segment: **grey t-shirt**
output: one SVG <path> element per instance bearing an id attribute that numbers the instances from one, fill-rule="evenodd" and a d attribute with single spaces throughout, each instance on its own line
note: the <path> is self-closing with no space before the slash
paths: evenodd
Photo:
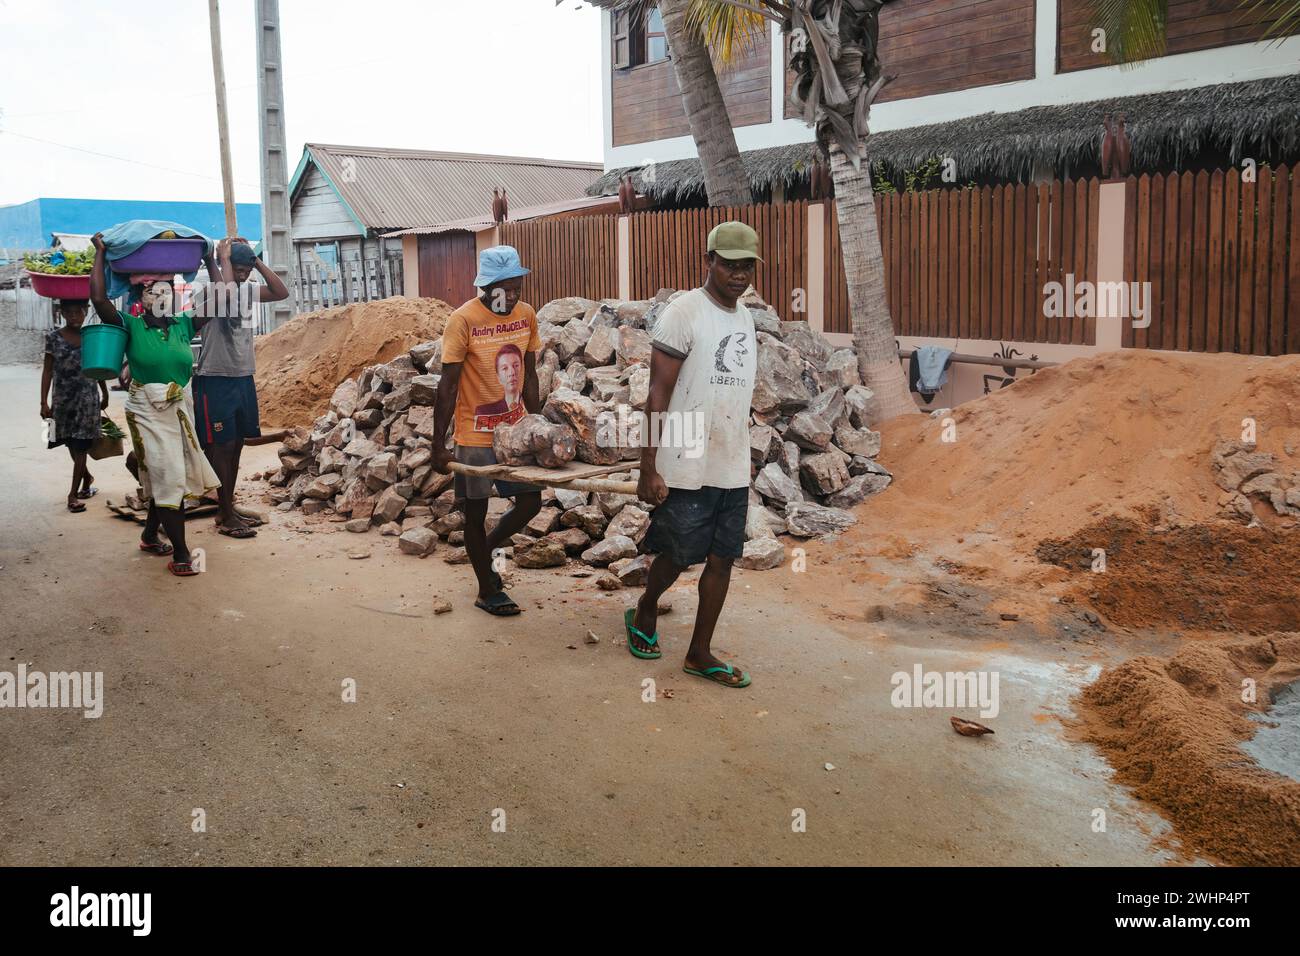
<path id="1" fill-rule="evenodd" d="M 256 299 L 250 294 L 257 283 L 249 282 L 225 303 L 218 303 L 210 285 L 203 285 L 196 288 L 193 299 L 195 303 L 205 301 L 211 317 L 200 331 L 202 344 L 196 374 L 229 377 L 253 376 L 255 369 L 255 321 Z"/>

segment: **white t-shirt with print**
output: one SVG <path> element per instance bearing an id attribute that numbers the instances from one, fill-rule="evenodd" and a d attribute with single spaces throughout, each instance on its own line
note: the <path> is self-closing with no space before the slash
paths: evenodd
<path id="1" fill-rule="evenodd" d="M 706 486 L 728 489 L 748 486 L 750 478 L 749 418 L 757 364 L 757 344 L 752 316 L 747 308 L 738 305 L 732 312 L 721 307 L 700 287 L 681 295 L 663 310 L 652 333 L 652 346 L 684 361 L 659 432 L 660 446 L 656 454 L 656 467 L 668 487 L 692 491 Z"/>

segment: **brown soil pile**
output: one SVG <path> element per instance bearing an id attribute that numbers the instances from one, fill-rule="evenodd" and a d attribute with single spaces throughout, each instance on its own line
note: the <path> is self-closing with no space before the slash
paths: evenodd
<path id="1" fill-rule="evenodd" d="M 256 345 L 257 383 L 263 426 L 280 427 L 310 423 L 326 410 L 330 397 L 340 382 L 358 375 L 365 367 L 388 361 L 417 344 L 440 337 L 452 308 L 439 299 L 395 297 L 384 300 L 340 306 L 300 315 L 273 332 L 259 338 Z"/>
<path id="2" fill-rule="evenodd" d="M 1038 558 L 1072 571 L 1079 582 L 1078 594 L 1115 623 L 1131 627 L 1165 627 L 1245 632 L 1258 635 L 1300 626 L 1300 532 L 1252 528 L 1226 521 L 1182 527 L 1162 527 L 1153 509 L 1140 520 L 1109 517 L 1063 539 L 1050 539 L 1039 543 Z M 1094 547 L 1105 551 L 1105 571 L 1097 574 L 1091 570 Z"/>
<path id="3" fill-rule="evenodd" d="M 1133 788 L 1137 795 L 1158 805 L 1171 817 L 1184 843 L 1194 851 L 1232 864 L 1300 866 L 1300 783 L 1261 768 L 1239 747 L 1261 726 L 1245 716 L 1251 711 L 1266 711 L 1272 692 L 1300 678 L 1300 635 L 1292 634 L 1240 643 L 1197 643 L 1184 648 L 1168 661 L 1153 657 L 1136 657 L 1104 673 L 1081 697 L 1080 717 L 1072 732 L 1099 747 L 1115 768 L 1119 780 Z M 1244 679 L 1257 681 L 1256 703 L 1242 703 Z"/>
<path id="4" fill-rule="evenodd" d="M 1027 538 L 1026 553 L 1042 538 L 1069 534 L 1103 515 L 1136 516 L 1145 505 L 1170 501 L 1181 517 L 1194 523 L 1210 520 L 1218 510 L 1221 491 L 1215 486 L 1209 457 L 1218 439 L 1240 440 L 1244 417 L 1258 422 L 1257 450 L 1274 453 L 1288 469 L 1300 465 L 1300 355 L 1268 358 L 1231 355 L 1171 355 L 1134 350 L 1077 360 L 1024 377 L 1014 385 L 955 409 L 956 442 L 941 442 L 942 422 L 925 417 L 897 419 L 885 424 L 882 455 L 896 477 L 889 491 L 872 502 L 871 532 L 879 529 L 878 519 L 915 542 L 946 541 L 968 532 L 985 531 Z"/>

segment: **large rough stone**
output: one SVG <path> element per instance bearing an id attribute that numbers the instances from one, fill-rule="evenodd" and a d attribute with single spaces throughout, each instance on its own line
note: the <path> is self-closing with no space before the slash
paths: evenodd
<path id="1" fill-rule="evenodd" d="M 442 367 L 441 355 L 442 351 L 442 338 L 419 344 L 410 349 L 409 354 L 413 364 L 418 371 L 440 376 Z"/>
<path id="2" fill-rule="evenodd" d="M 784 435 L 785 440 L 792 441 L 802 448 L 815 452 L 825 451 L 831 443 L 833 432 L 829 422 L 822 417 L 811 412 L 803 411 L 793 416 Z"/>
<path id="3" fill-rule="evenodd" d="M 785 344 L 793 347 L 807 360 L 819 368 L 824 368 L 834 351 L 833 347 L 821 334 L 814 331 L 806 321 L 781 322 L 781 338 Z"/>
<path id="4" fill-rule="evenodd" d="M 1252 447 L 1241 442 L 1221 439 L 1216 443 L 1211 456 L 1211 466 L 1216 484 L 1221 488 L 1228 491 L 1235 491 L 1248 481 L 1262 474 L 1275 471 L 1277 467 L 1277 460 L 1273 454 L 1254 451 Z"/>
<path id="5" fill-rule="evenodd" d="M 855 477 L 865 474 L 872 474 L 892 478 L 892 473 L 877 461 L 860 456 L 854 456 L 851 461 L 849 467 L 850 474 Z"/>
<path id="6" fill-rule="evenodd" d="M 596 566 L 603 567 L 616 560 L 636 556 L 638 548 L 635 542 L 631 538 L 619 535 L 604 538 L 582 553 L 581 557 L 584 562 Z"/>
<path id="7" fill-rule="evenodd" d="M 311 438 L 311 430 L 300 425 L 287 431 L 283 440 L 283 446 L 282 453 L 299 454 L 305 453 L 310 446 Z"/>
<path id="8" fill-rule="evenodd" d="M 340 449 L 326 445 L 317 457 L 318 471 L 322 474 L 337 472 L 341 473 L 348 459 Z"/>
<path id="9" fill-rule="evenodd" d="M 437 540 L 436 534 L 429 527 L 416 527 L 408 529 L 404 528 L 398 542 L 399 548 L 402 553 L 419 556 L 423 556 L 433 552 L 436 546 Z"/>
<path id="10" fill-rule="evenodd" d="M 553 422 L 569 426 L 574 432 L 576 444 L 576 456 L 579 460 L 593 464 L 614 464 L 621 460 L 620 448 L 602 444 L 597 422 L 599 411 L 592 400 L 569 389 L 558 389 L 549 396 L 543 410 L 545 417 Z"/>
<path id="11" fill-rule="evenodd" d="M 617 334 L 612 328 L 602 326 L 594 329 L 585 344 L 582 354 L 582 360 L 589 367 L 598 367 L 608 365 L 614 360 L 617 343 Z"/>
<path id="12" fill-rule="evenodd" d="M 606 538 L 621 536 L 629 538 L 639 546 L 649 529 L 650 515 L 634 504 L 628 504 L 612 518 L 607 526 L 605 534 Z"/>
<path id="13" fill-rule="evenodd" d="M 419 373 L 409 355 L 399 355 L 389 362 L 375 368 L 373 373 L 375 378 L 395 389 L 408 382 Z"/>
<path id="14" fill-rule="evenodd" d="M 557 468 L 574 459 L 577 449 L 575 432 L 567 425 L 555 423 L 538 414 L 529 414 L 513 425 L 503 424 L 498 426 L 493 433 L 493 447 L 498 463 L 515 466 L 538 465 L 549 468 Z"/>
<path id="15" fill-rule="evenodd" d="M 555 500 L 562 510 L 566 511 L 588 504 L 589 492 L 558 488 L 554 490 Z"/>
<path id="16" fill-rule="evenodd" d="M 382 406 L 386 416 L 403 411 L 411 405 L 412 388 L 409 384 L 405 383 L 394 388 L 391 392 L 384 396 Z"/>
<path id="17" fill-rule="evenodd" d="M 841 390 L 834 388 L 820 393 L 813 398 L 805 410 L 825 420 L 833 428 L 842 421 L 847 421 L 848 415 L 848 408 Z"/>
<path id="18" fill-rule="evenodd" d="M 399 462 L 397 456 L 390 452 L 383 452 L 370 458 L 365 468 L 365 474 L 367 482 L 374 490 L 393 483 L 399 479 Z"/>
<path id="19" fill-rule="evenodd" d="M 865 473 L 851 478 L 843 488 L 828 497 L 827 504 L 832 507 L 843 509 L 851 508 L 867 498 L 883 491 L 888 487 L 892 480 L 889 476 Z"/>
<path id="20" fill-rule="evenodd" d="M 654 559 L 652 555 L 641 554 L 634 557 L 612 562 L 609 566 L 610 571 L 616 575 L 621 583 L 626 587 L 641 587 L 645 585 L 648 577 L 649 569 Z"/>
<path id="21" fill-rule="evenodd" d="M 825 371 L 836 387 L 843 389 L 861 385 L 861 381 L 857 355 L 852 349 L 844 348 L 835 350 L 827 361 Z"/>
<path id="22" fill-rule="evenodd" d="M 583 392 L 587 383 L 587 367 L 579 360 L 573 359 L 564 370 L 563 377 L 556 380 L 556 387 L 566 387 L 577 392 Z"/>
<path id="23" fill-rule="evenodd" d="M 617 363 L 620 368 L 639 363 L 648 367 L 651 361 L 652 341 L 650 335 L 643 329 L 626 326 L 618 330 L 617 345 Z"/>
<path id="24" fill-rule="evenodd" d="M 571 296 L 552 300 L 547 303 L 538 311 L 537 315 L 539 322 L 547 322 L 560 325 L 585 317 L 588 312 L 599 304 L 593 300 L 576 296 Z"/>
<path id="25" fill-rule="evenodd" d="M 806 406 L 813 395 L 803 379 L 803 361 L 798 352 L 784 344 L 774 337 L 763 333 L 758 333 L 758 351 L 756 377 L 752 403 L 754 409 L 761 412 L 782 411 L 796 411 Z"/>
<path id="26" fill-rule="evenodd" d="M 767 425 L 751 425 L 749 430 L 751 461 L 754 466 L 761 468 L 774 454 L 780 439 L 775 429 Z"/>
<path id="27" fill-rule="evenodd" d="M 563 548 L 568 555 L 577 557 L 591 545 L 592 538 L 581 527 L 569 527 L 549 534 L 544 537 L 550 540 L 556 542 Z"/>
<path id="28" fill-rule="evenodd" d="M 537 371 L 539 386 L 539 399 L 544 402 L 550 394 L 554 387 L 554 379 L 559 368 L 559 357 L 553 349 L 547 349 L 537 364 Z"/>
<path id="29" fill-rule="evenodd" d="M 629 377 L 628 381 L 629 395 L 628 402 L 634 409 L 643 410 L 647 404 L 650 379 L 650 369 L 645 366 L 636 366 Z"/>
<path id="30" fill-rule="evenodd" d="M 630 327 L 638 329 L 644 328 L 644 317 L 652 304 L 652 300 L 633 300 L 618 303 L 615 309 L 615 315 L 618 325 L 622 327 Z"/>
<path id="31" fill-rule="evenodd" d="M 599 507 L 605 517 L 612 518 L 629 506 L 641 508 L 643 504 L 636 495 L 611 492 L 596 492 L 594 504 Z"/>
<path id="32" fill-rule="evenodd" d="M 847 389 L 844 396 L 846 405 L 848 409 L 851 423 L 855 428 L 865 428 L 871 426 L 871 411 L 874 400 L 874 391 L 862 385 L 855 385 Z"/>
<path id="33" fill-rule="evenodd" d="M 840 490 L 849 482 L 850 478 L 845 459 L 836 454 L 827 452 L 803 456 L 800 467 L 800 476 L 803 486 L 815 495 L 821 496 L 831 494 Z"/>
<path id="34" fill-rule="evenodd" d="M 374 509 L 374 518 L 381 523 L 395 522 L 401 516 L 407 505 L 407 499 L 398 492 L 395 487 L 388 487 L 379 496 Z"/>
<path id="35" fill-rule="evenodd" d="M 797 479 L 801 456 L 801 451 L 798 445 L 792 441 L 782 441 L 779 446 L 776 461 L 784 472 L 792 478 Z"/>
<path id="36" fill-rule="evenodd" d="M 745 543 L 742 556 L 736 563 L 740 568 L 748 570 L 770 570 L 781 566 L 785 559 L 785 546 L 773 536 L 753 538 Z"/>
<path id="37" fill-rule="evenodd" d="M 304 493 L 306 497 L 323 500 L 331 498 L 340 487 L 343 480 L 342 475 L 337 473 L 321 474 L 313 479 L 306 488 Z"/>
<path id="38" fill-rule="evenodd" d="M 756 332 L 762 332 L 780 339 L 781 329 L 781 322 L 778 315 L 768 307 L 750 305 L 749 311 L 754 323 Z"/>
<path id="39" fill-rule="evenodd" d="M 561 363 L 567 363 L 572 359 L 581 355 L 592 333 L 592 329 L 585 321 L 571 322 L 564 325 L 555 343 L 555 348 Z"/>
<path id="40" fill-rule="evenodd" d="M 410 382 L 410 404 L 426 406 L 432 406 L 436 403 L 437 390 L 441 375 L 435 374 L 424 374 L 413 377 Z"/>
<path id="41" fill-rule="evenodd" d="M 565 512 L 561 518 L 561 524 L 567 528 L 580 528 L 592 538 L 600 538 L 603 534 L 608 519 L 599 507 L 592 505 L 586 505 Z"/>
<path id="42" fill-rule="evenodd" d="M 565 549 L 561 543 L 549 537 L 517 543 L 513 546 L 513 559 L 517 566 L 525 568 L 544 568 L 562 566 L 567 562 L 567 555 Z"/>
<path id="43" fill-rule="evenodd" d="M 526 524 L 525 529 L 527 533 L 536 537 L 542 537 L 558 529 L 561 513 L 557 508 L 544 507 Z"/>
<path id="44" fill-rule="evenodd" d="M 777 519 L 775 515 L 762 504 L 755 505 L 751 503 L 748 508 L 746 517 L 745 534 L 746 540 L 751 540 L 758 537 L 773 537 L 777 530 L 784 531 L 784 519 Z"/>
<path id="45" fill-rule="evenodd" d="M 788 532 L 796 537 L 807 538 L 833 536 L 856 524 L 857 519 L 852 513 L 838 508 L 825 507 L 809 502 L 792 502 L 786 505 L 785 515 Z"/>
<path id="46" fill-rule="evenodd" d="M 864 429 L 853 428 L 846 417 L 834 429 L 834 444 L 849 456 L 860 456 L 866 458 L 874 458 L 879 454 L 881 447 L 882 433 Z"/>
<path id="47" fill-rule="evenodd" d="M 338 414 L 340 418 L 350 418 L 356 410 L 359 396 L 357 383 L 355 379 L 348 379 L 337 386 L 330 400 L 330 408 Z"/>
<path id="48" fill-rule="evenodd" d="M 752 485 L 764 498 L 783 506 L 793 502 L 802 502 L 804 498 L 800 485 L 775 462 L 763 466 Z"/>
<path id="49" fill-rule="evenodd" d="M 382 452 L 382 446 L 371 440 L 359 437 L 350 442 L 342 449 L 345 456 L 352 458 L 368 459 Z"/>

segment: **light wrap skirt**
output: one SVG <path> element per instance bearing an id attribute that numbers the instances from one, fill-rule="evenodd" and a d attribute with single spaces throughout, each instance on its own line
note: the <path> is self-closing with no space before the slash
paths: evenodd
<path id="1" fill-rule="evenodd" d="M 195 499 L 220 486 L 220 481 L 198 444 L 194 424 L 194 409 L 190 390 L 175 383 L 133 384 L 124 407 L 129 431 L 139 467 L 139 480 L 145 496 L 152 499 L 158 507 L 178 509 L 185 499 Z"/>

